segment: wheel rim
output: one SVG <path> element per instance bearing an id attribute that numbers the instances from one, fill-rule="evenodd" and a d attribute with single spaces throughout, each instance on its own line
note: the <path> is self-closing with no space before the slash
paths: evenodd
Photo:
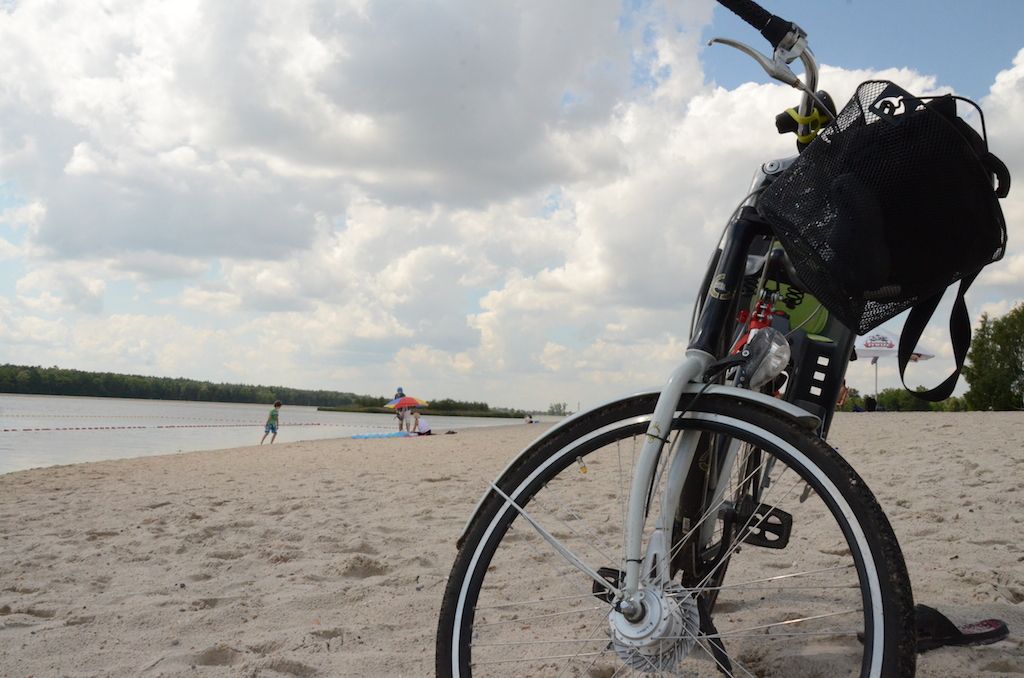
<path id="1" fill-rule="evenodd" d="M 766 458 L 776 458 L 776 472 L 762 501 L 780 508 L 800 509 L 788 548 L 777 551 L 747 544 L 731 544 L 728 575 L 714 591 L 720 599 L 712 619 L 734 675 L 878 675 L 880 659 L 872 650 L 881 637 L 879 583 L 871 561 L 862 557 L 869 547 L 855 515 L 829 478 L 810 475 L 813 466 L 801 451 L 772 433 L 757 429 Z M 491 518 L 486 538 L 478 545 L 457 603 L 456 618 L 462 621 L 453 636 L 453 661 L 456 669 L 471 651 L 473 675 L 631 675 L 639 672 L 619 662 L 610 635 L 610 607 L 590 594 L 591 582 L 554 553 L 520 518 L 505 531 L 513 510 L 507 507 Z M 587 563 L 621 567 L 621 509 L 638 445 L 632 435 L 642 433 L 647 416 L 622 419 L 563 447 L 509 493 L 517 498 L 544 484 L 525 508 L 544 519 L 560 538 L 586 552 Z M 688 657 L 670 669 L 653 662 L 647 665 L 649 675 L 721 675 L 708 628 L 702 638 Z M 684 424 L 751 440 L 748 423 L 719 415 L 692 412 Z M 800 487 L 809 480 L 815 489 L 808 501 L 799 502 Z M 856 634 L 876 640 L 861 646 Z M 706 582 L 695 593 L 713 593 Z M 846 524 L 836 523 L 835 514 L 845 516 Z M 471 637 L 472 650 L 462 641 Z M 823 533 L 817 523 L 832 529 Z M 836 665 L 845 661 L 849 671 Z"/>

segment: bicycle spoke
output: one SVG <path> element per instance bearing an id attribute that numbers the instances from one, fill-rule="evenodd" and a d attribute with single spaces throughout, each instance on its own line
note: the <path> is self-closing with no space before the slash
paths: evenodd
<path id="1" fill-rule="evenodd" d="M 580 643 L 599 642 L 608 643 L 607 637 L 603 638 L 588 638 L 553 640 L 542 640 L 520 641 L 485 643 L 474 643 L 473 648 L 506 647 L 515 647 L 545 645 L 564 645 Z"/>
<path id="2" fill-rule="evenodd" d="M 788 573 L 771 577 L 752 580 L 737 584 L 725 585 L 718 587 L 705 587 L 705 590 L 724 590 L 737 587 L 744 587 L 753 584 L 764 583 L 797 577 L 828 573 L 833 573 L 840 570 L 847 570 L 855 567 L 852 563 L 851 564 L 837 567 L 824 568 L 794 573 Z"/>
<path id="3" fill-rule="evenodd" d="M 609 606 L 596 606 L 585 608 L 576 608 L 571 610 L 554 613 L 551 613 L 526 617 L 518 617 L 511 619 L 499 621 L 478 623 L 476 626 L 480 628 L 484 627 L 497 626 L 504 624 L 519 624 L 529 621 L 535 621 L 541 619 L 548 619 L 562 616 L 609 609 Z"/>
<path id="4" fill-rule="evenodd" d="M 852 614 L 858 614 L 862 611 L 858 609 L 838 612 L 828 613 L 767 624 L 749 627 L 731 632 L 721 633 L 716 636 L 707 636 L 714 637 L 725 638 L 740 634 L 782 626 L 788 626 L 818 619 L 832 618 Z M 765 634 L 767 637 L 771 634 Z"/>
<path id="5" fill-rule="evenodd" d="M 582 653 L 571 655 L 566 654 L 558 655 L 552 655 L 533 657 L 527 657 L 507 659 L 481 661 L 475 662 L 475 665 L 480 666 L 508 664 L 516 664 L 526 662 L 532 662 L 549 661 L 559 659 L 570 659 L 587 656 L 602 655 L 601 651 L 592 653 Z"/>
<path id="6" fill-rule="evenodd" d="M 506 504 L 518 512 L 537 532 L 546 541 L 570 564 L 580 571 L 588 576 L 611 593 L 621 597 L 621 592 L 587 565 L 546 530 L 521 507 L 510 498 L 493 483 L 491 483 L 491 488 L 506 501 Z"/>
<path id="7" fill-rule="evenodd" d="M 729 671 L 718 658 L 715 654 L 713 650 L 706 646 L 710 637 L 703 635 L 697 639 L 696 646 L 703 650 L 715 665 L 719 671 L 731 677 L 736 675 Z M 752 678 L 757 678 L 733 657 L 726 652 L 726 656 L 731 665 L 738 665 L 746 674 Z"/>
<path id="8" fill-rule="evenodd" d="M 607 629 L 607 625 L 603 626 L 604 632 L 603 640 L 599 637 L 592 634 L 601 632 L 596 626 L 588 639 L 580 641 L 580 650 L 578 650 L 578 654 L 584 649 L 587 643 L 596 640 L 606 643 L 608 642 Z M 561 677 L 569 667 L 571 662 L 567 662 L 556 678 L 561 678 Z M 587 670 L 595 664 L 598 658 L 597 656 L 590 662 L 590 666 Z M 606 623 L 608 619 L 608 615 L 607 612 L 601 621 Z M 611 611 L 609 607 L 608 614 Z"/>
<path id="9" fill-rule="evenodd" d="M 561 596 L 543 599 L 536 599 L 521 601 L 515 601 L 496 605 L 478 606 L 477 611 L 491 610 L 512 607 L 524 606 L 571 600 L 587 600 L 593 598 L 592 593 L 589 592 L 585 594 L 569 596 Z"/>

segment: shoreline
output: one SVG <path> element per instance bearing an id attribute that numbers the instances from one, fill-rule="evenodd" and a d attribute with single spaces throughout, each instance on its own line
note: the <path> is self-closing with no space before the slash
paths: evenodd
<path id="1" fill-rule="evenodd" d="M 0 675 L 25 676 L 319 676 L 420 676 L 433 674 L 433 636 L 444 583 L 455 554 L 455 541 L 487 485 L 520 450 L 548 429 L 550 424 L 470 428 L 453 435 L 365 440 L 337 438 L 64 465 L 0 474 Z M 998 616 L 1010 625 L 1010 639 L 990 646 L 935 650 L 919 657 L 918 676 L 1000 676 L 1024 671 L 1024 500 L 1017 486 L 1024 473 L 1024 429 L 1015 413 L 891 413 L 873 419 L 868 437 L 863 414 L 838 414 L 831 438 L 872 489 L 892 522 L 904 551 L 917 600 L 936 607 L 958 622 Z"/>
<path id="2" fill-rule="evenodd" d="M 405 436 L 398 436 L 370 434 L 350 434 L 328 438 L 318 438 L 303 440 L 278 441 L 273 443 L 256 444 L 225 447 L 213 447 L 206 449 L 167 451 L 135 456 L 117 457 L 52 464 L 18 469 L 4 472 L 0 471 L 0 479 L 16 474 L 40 472 L 52 469 L 66 469 L 78 467 L 87 467 L 93 464 L 142 462 L 146 460 L 155 460 L 167 457 L 175 457 L 193 455 L 206 455 L 214 453 L 230 454 L 262 449 L 325 443 L 371 443 L 388 440 L 399 441 L 434 438 L 449 438 L 454 435 L 472 431 L 486 432 L 508 428 L 519 428 L 514 424 L 474 426 L 456 430 L 452 434 L 442 433 L 433 433 L 429 436 L 419 436 L 412 434 Z M 532 426 L 539 434 L 554 424 L 550 422 L 543 422 L 544 427 Z"/>
<path id="3" fill-rule="evenodd" d="M 259 405 L 42 396 L 0 396 L 0 474 L 18 470 L 109 459 L 139 457 L 189 451 L 210 451 L 258 444 L 263 434 L 268 409 Z M 394 414 L 365 414 L 322 412 L 310 407 L 284 407 L 277 443 L 339 438 L 363 434 L 392 432 L 397 428 Z M 463 430 L 477 426 L 519 425 L 522 421 L 513 419 L 430 417 L 429 421 L 436 431 Z"/>

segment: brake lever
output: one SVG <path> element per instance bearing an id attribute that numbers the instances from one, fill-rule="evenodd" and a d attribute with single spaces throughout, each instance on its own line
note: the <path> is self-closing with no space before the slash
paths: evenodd
<path id="1" fill-rule="evenodd" d="M 770 77 L 798 89 L 806 90 L 806 87 L 787 65 L 797 59 L 806 48 L 806 41 L 804 37 L 798 35 L 789 47 L 780 46 L 775 50 L 773 58 L 769 58 L 746 44 L 727 38 L 714 38 L 707 42 L 709 46 L 717 43 L 732 47 L 748 55 L 756 61 Z"/>

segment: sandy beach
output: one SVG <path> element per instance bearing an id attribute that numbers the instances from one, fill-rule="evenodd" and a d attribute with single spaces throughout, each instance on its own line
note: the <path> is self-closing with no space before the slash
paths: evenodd
<path id="1" fill-rule="evenodd" d="M 414 439 L 324 440 L 35 469 L 0 476 L 0 676 L 432 676 L 436 616 L 457 538 L 486 483 L 547 426 L 523 424 Z M 937 650 L 920 656 L 918 676 L 1016 676 L 1024 673 L 1024 415 L 1014 413 L 838 414 L 831 439 L 873 489 L 895 528 L 906 557 L 917 601 L 937 606 L 958 622 L 998 616 L 1010 624 L 1010 639 L 985 647 Z"/>

